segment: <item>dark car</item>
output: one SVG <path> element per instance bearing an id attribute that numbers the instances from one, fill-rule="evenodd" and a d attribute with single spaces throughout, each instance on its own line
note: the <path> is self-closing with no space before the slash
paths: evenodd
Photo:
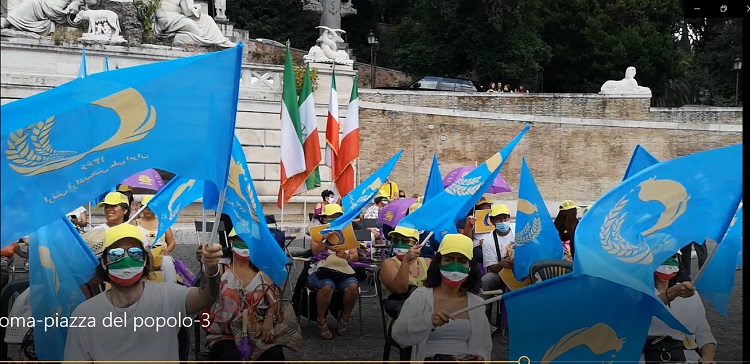
<path id="1" fill-rule="evenodd" d="M 392 89 L 438 91 L 474 92 L 479 92 L 478 88 L 471 80 L 458 78 L 453 78 L 433 76 L 423 76 L 405 87 L 384 87 L 379 89 Z"/>

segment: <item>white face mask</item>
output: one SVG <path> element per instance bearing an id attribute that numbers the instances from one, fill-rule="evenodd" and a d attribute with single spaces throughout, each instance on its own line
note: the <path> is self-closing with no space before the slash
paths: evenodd
<path id="1" fill-rule="evenodd" d="M 334 203 L 335 200 L 333 196 L 332 196 L 330 197 L 329 197 L 326 199 L 328 203 Z"/>

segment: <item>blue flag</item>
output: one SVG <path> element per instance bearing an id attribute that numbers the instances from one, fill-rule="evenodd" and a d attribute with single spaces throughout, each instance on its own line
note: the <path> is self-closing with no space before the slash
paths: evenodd
<path id="1" fill-rule="evenodd" d="M 148 201 L 147 205 L 156 216 L 158 220 L 158 229 L 154 239 L 154 243 L 177 221 L 180 211 L 186 207 L 191 203 L 201 198 L 203 193 L 203 181 L 176 176 L 171 180 Z"/>
<path id="2" fill-rule="evenodd" d="M 437 156 L 438 155 L 434 154 L 431 169 L 429 174 L 423 199 L 422 204 L 426 203 L 426 202 L 434 197 L 440 193 L 444 191 L 441 174 L 439 167 Z"/>
<path id="3" fill-rule="evenodd" d="M 660 162 L 644 148 L 639 144 L 635 148 L 623 178 L 623 181 L 631 177 L 640 171 L 655 164 Z"/>
<path id="4" fill-rule="evenodd" d="M 249 170 L 244 152 L 238 139 L 235 137 L 232 146 L 232 151 L 230 167 L 225 199 L 222 212 L 230 216 L 235 231 L 249 247 L 250 260 L 280 287 L 284 284 L 287 274 L 286 269 L 287 257 L 267 226 L 262 208 Z M 203 197 L 203 202 L 207 209 L 216 210 L 218 198 L 213 189 L 203 189 L 211 195 Z"/>
<path id="5" fill-rule="evenodd" d="M 59 218 L 55 222 L 43 227 L 30 235 L 29 259 L 31 310 L 37 323 L 33 332 L 37 357 L 41 360 L 62 360 L 67 334 L 67 328 L 59 323 L 61 318 L 70 316 L 75 308 L 85 299 L 80 287 L 92 278 L 98 262 L 96 257 L 72 224 L 67 218 Z"/>
<path id="6" fill-rule="evenodd" d="M 4 245 L 17 240 L 88 202 L 131 175 L 149 168 L 160 168 L 186 178 L 202 179 L 223 188 L 226 180 L 236 116 L 242 49 L 240 45 L 233 49 L 93 74 L 30 97 L 1 106 L 2 158 L 0 170 L 3 176 L 1 221 L 3 226 L 13 226 L 13 229 L 3 229 L 0 241 Z"/>
<path id="7" fill-rule="evenodd" d="M 83 47 L 82 50 L 82 57 L 77 78 L 82 79 L 88 76 L 87 66 L 86 55 L 85 47 Z"/>
<path id="8" fill-rule="evenodd" d="M 531 363 L 620 363 L 638 363 L 653 316 L 671 318 L 664 306 L 643 293 L 600 278 L 586 276 L 574 277 L 571 273 L 503 294 L 503 299 L 508 314 L 509 344 L 509 360 L 527 356 Z"/>
<path id="9" fill-rule="evenodd" d="M 573 275 L 588 275 L 605 278 L 648 294 L 654 295 L 653 275 L 659 265 L 690 241 L 704 241 L 707 237 L 718 242 L 726 231 L 742 197 L 742 144 L 697 153 L 662 162 L 642 170 L 607 193 L 594 203 L 580 221 L 575 234 L 576 245 Z"/>
<path id="10" fill-rule="evenodd" d="M 422 207 L 409 214 L 399 222 L 399 226 L 415 229 L 421 231 L 432 231 L 437 241 L 441 242 L 444 235 L 456 232 L 455 222 L 464 217 L 474 205 L 489 188 L 516 145 L 530 128 L 527 124 L 516 137 L 512 139 L 509 144 L 482 164 L 441 192 L 427 203 L 423 203 Z"/>
<path id="11" fill-rule="evenodd" d="M 742 207 L 740 207 L 726 234 L 717 247 L 711 258 L 703 268 L 705 270 L 695 284 L 696 289 L 702 297 L 710 301 L 716 311 L 726 317 L 728 316 L 728 303 L 729 297 L 733 289 L 738 257 L 741 253 L 742 243 Z"/>
<path id="12" fill-rule="evenodd" d="M 557 230 L 526 162 L 523 157 L 520 178 L 516 220 L 517 231 L 515 237 L 513 274 L 519 281 L 528 276 L 530 266 L 537 261 L 548 259 L 564 259 L 564 251 Z"/>
<path id="13" fill-rule="evenodd" d="M 333 221 L 328 228 L 322 231 L 322 235 L 333 231 L 341 231 L 349 225 L 351 221 L 358 217 L 365 206 L 372 200 L 389 176 L 403 152 L 403 150 L 399 150 L 394 156 L 343 198 L 343 215 Z"/>

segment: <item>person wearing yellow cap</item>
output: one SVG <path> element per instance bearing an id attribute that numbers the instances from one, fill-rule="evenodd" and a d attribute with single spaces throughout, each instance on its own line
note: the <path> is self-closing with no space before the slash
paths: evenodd
<path id="1" fill-rule="evenodd" d="M 136 225 L 144 228 L 147 232 L 148 241 L 147 245 L 154 248 L 159 246 L 163 247 L 162 254 L 167 255 L 173 250 L 176 244 L 171 228 L 167 228 L 163 235 L 159 237 L 158 241 L 154 242 L 158 230 L 159 224 L 158 219 L 152 210 L 148 207 L 148 203 L 152 200 L 153 196 L 151 195 L 146 195 L 141 201 L 142 205 L 146 206 L 135 221 Z"/>
<path id="2" fill-rule="evenodd" d="M 220 296 L 209 310 L 210 320 L 204 328 L 207 334 L 206 340 L 209 351 L 209 359 L 216 361 L 285 361 L 284 345 L 296 350 L 301 343 L 301 333 L 291 305 L 286 305 L 287 310 L 282 313 L 283 297 L 281 290 L 250 260 L 250 247 L 234 229 L 228 235 L 232 248 L 232 261 L 221 277 Z M 242 325 L 245 313 L 249 320 L 248 325 Z"/>
<path id="3" fill-rule="evenodd" d="M 554 224 L 558 231 L 562 243 L 569 246 L 570 258 L 574 259 L 574 238 L 576 229 L 579 221 L 577 217 L 577 206 L 572 200 L 565 200 L 560 204 L 558 215 L 555 217 Z"/>
<path id="4" fill-rule="evenodd" d="M 104 248 L 96 274 L 101 280 L 111 283 L 111 288 L 80 304 L 73 312 L 72 317 L 83 317 L 95 323 L 95 327 L 72 326 L 68 328 L 64 356 L 65 361 L 109 361 L 113 360 L 132 361 L 179 361 L 178 333 L 186 320 L 194 324 L 190 316 L 213 304 L 219 293 L 218 262 L 222 255 L 221 246 L 217 244 L 204 245 L 202 255 L 203 270 L 199 278 L 201 287 L 188 287 L 169 282 L 152 283 L 145 280 L 150 273 L 149 263 L 150 257 L 146 252 L 140 228 L 129 224 L 121 224 L 106 230 L 104 240 Z M 166 320 L 157 329 L 155 319 Z M 121 324 L 104 325 L 108 322 Z"/>
<path id="5" fill-rule="evenodd" d="M 134 213 L 140 209 L 141 204 L 134 200 L 134 194 L 132 188 L 128 185 L 122 184 L 118 186 L 117 191 L 124 195 L 128 198 L 128 203 L 130 206 L 131 213 Z"/>
<path id="6" fill-rule="evenodd" d="M 515 237 L 510 225 L 510 211 L 508 205 L 497 203 L 492 205 L 490 213 L 490 222 L 496 227 L 485 240 L 482 246 L 483 256 L 483 264 L 487 271 L 482 277 L 482 291 L 491 291 L 506 288 L 499 274 L 502 269 L 513 269 L 513 244 Z M 486 312 L 489 318 L 491 314 L 491 308 L 488 304 Z M 486 299 L 493 296 L 482 296 Z"/>
<path id="7" fill-rule="evenodd" d="M 419 231 L 401 226 L 398 226 L 388 234 L 392 244 L 394 256 L 389 258 L 382 262 L 380 272 L 379 272 L 383 296 L 391 300 L 405 300 L 410 292 L 417 287 L 421 287 L 427 276 L 427 269 L 432 259 L 420 257 L 421 249 L 419 245 Z M 388 316 L 388 324 L 393 317 Z"/>
<path id="8" fill-rule="evenodd" d="M 474 209 L 469 212 L 467 216 L 456 223 L 456 228 L 459 233 L 472 238 L 474 247 L 474 261 L 481 265 L 483 260 L 482 245 L 489 238 L 491 233 L 475 233 L 476 219 L 474 216 L 477 210 L 490 210 L 492 206 L 492 202 L 487 196 L 482 196 L 475 204 Z"/>
<path id="9" fill-rule="evenodd" d="M 427 278 L 423 287 L 416 288 L 405 302 L 398 317 L 392 325 L 392 338 L 402 347 L 412 347 L 410 360 L 420 362 L 455 360 L 481 361 L 490 360 L 492 345 L 490 326 L 483 309 L 474 309 L 451 318 L 451 313 L 476 305 L 481 306 L 484 300 L 471 292 L 478 290 L 480 286 L 480 279 L 477 265 L 473 261 L 473 241 L 463 234 L 447 234 L 443 238 L 437 253 L 433 258 L 427 272 Z M 447 356 L 444 360 L 435 356 Z"/>

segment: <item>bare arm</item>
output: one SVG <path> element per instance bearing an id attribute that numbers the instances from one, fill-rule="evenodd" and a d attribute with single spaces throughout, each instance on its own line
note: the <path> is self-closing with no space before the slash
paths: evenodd
<path id="1" fill-rule="evenodd" d="M 409 263 L 402 263 L 398 268 L 392 259 L 387 259 L 382 264 L 380 272 L 380 278 L 383 285 L 392 293 L 404 293 L 408 291 L 409 281 Z"/>
<path id="2" fill-rule="evenodd" d="M 80 215 L 80 219 L 78 221 L 78 225 L 81 227 L 85 227 L 88 223 L 88 216 L 86 212 L 82 212 Z"/>
<path id="3" fill-rule="evenodd" d="M 165 249 L 167 254 L 174 250 L 176 244 L 172 230 L 171 229 L 171 228 L 166 231 L 165 236 L 165 240 L 167 244 L 166 248 Z"/>
<path id="4" fill-rule="evenodd" d="M 200 288 L 191 288 L 187 295 L 185 303 L 187 314 L 193 314 L 210 305 L 218 298 L 220 291 L 220 278 L 218 262 L 222 256 L 221 245 L 217 244 L 212 244 L 208 245 L 204 245 L 201 254 L 201 259 L 205 268 L 200 275 Z"/>
<path id="5" fill-rule="evenodd" d="M 711 343 L 703 345 L 700 349 L 701 355 L 701 363 L 713 362 L 715 357 L 716 349 L 716 344 L 712 343 Z"/>

